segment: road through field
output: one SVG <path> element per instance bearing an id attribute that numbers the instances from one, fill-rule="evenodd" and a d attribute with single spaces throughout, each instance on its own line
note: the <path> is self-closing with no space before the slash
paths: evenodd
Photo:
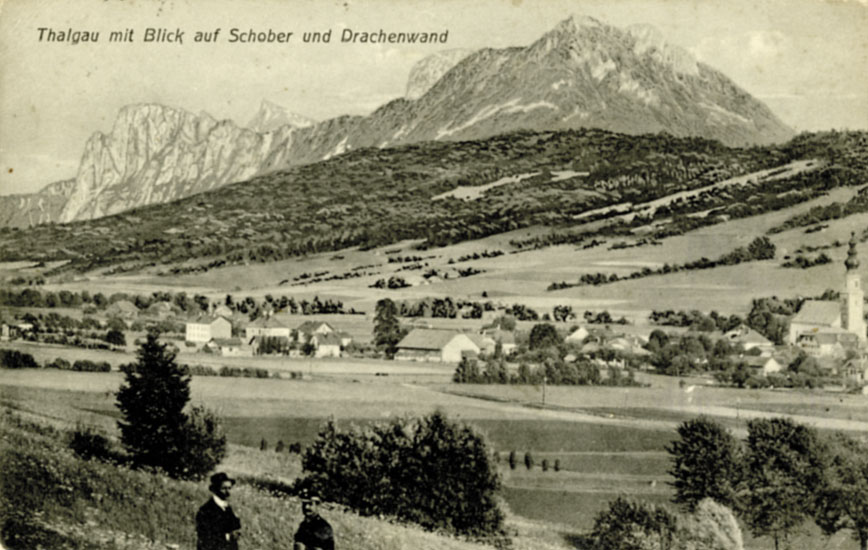
<path id="1" fill-rule="evenodd" d="M 564 408 L 544 408 L 538 405 L 523 404 L 512 401 L 490 400 L 481 397 L 465 396 L 420 385 L 404 384 L 405 387 L 416 389 L 420 391 L 446 393 L 454 397 L 462 397 L 477 407 L 486 408 L 539 419 L 560 420 L 579 422 L 588 422 L 605 425 L 630 427 L 657 430 L 671 430 L 676 428 L 680 421 L 617 417 L 611 414 L 594 415 L 582 410 L 571 410 Z M 786 417 L 796 422 L 808 425 L 818 429 L 823 429 L 868 432 L 868 422 L 844 419 L 764 411 L 715 405 L 686 405 L 672 406 L 660 405 L 658 409 L 671 411 L 690 416 L 705 415 L 715 417 L 745 420 L 764 418 Z M 746 429 L 736 429 L 734 434 L 741 437 L 746 436 Z"/>

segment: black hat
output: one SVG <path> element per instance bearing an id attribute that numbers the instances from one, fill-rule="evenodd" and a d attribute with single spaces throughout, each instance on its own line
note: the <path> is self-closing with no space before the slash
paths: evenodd
<path id="1" fill-rule="evenodd" d="M 224 472 L 217 472 L 210 477 L 210 487 L 219 487 L 223 482 L 228 481 L 234 485 L 236 481 Z"/>

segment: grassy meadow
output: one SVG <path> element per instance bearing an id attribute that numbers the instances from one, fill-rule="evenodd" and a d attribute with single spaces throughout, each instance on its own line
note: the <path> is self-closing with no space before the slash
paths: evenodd
<path id="1" fill-rule="evenodd" d="M 688 392 L 669 377 L 651 377 L 651 388 L 547 388 L 545 408 L 539 401 L 541 388 L 410 383 L 390 377 L 359 379 L 315 376 L 306 380 L 193 377 L 192 401 L 215 409 L 223 418 L 231 449 L 222 467 L 244 479 L 264 478 L 287 484 L 300 474 L 299 455 L 274 452 L 276 442 L 310 444 L 325 419 L 334 418 L 341 424 L 364 424 L 402 414 L 423 414 L 442 408 L 451 418 L 466 421 L 484 434 L 496 453 L 504 484 L 503 499 L 515 532 L 534 533 L 516 544 L 534 549 L 537 536 L 548 540 L 543 547 L 571 548 L 570 538 L 592 527 L 594 516 L 619 494 L 665 504 L 672 496 L 666 445 L 675 437 L 674 426 L 691 415 L 678 407 L 701 393 L 710 405 L 725 407 L 738 403 L 743 412 L 752 409 L 817 415 L 817 420 L 859 418 L 868 413 L 863 397 L 704 388 Z M 32 370 L 0 372 L 0 406 L 29 421 L 46 422 L 60 430 L 88 424 L 116 436 L 114 392 L 122 381 L 122 374 Z M 370 526 L 371 520 L 330 509 L 328 517 L 343 518 L 344 543 L 357 548 L 401 548 L 418 537 L 434 536 L 388 525 Z M 189 532 L 156 533 L 143 528 L 139 531 L 147 540 L 166 540 L 188 548 Z M 841 535 L 834 546 L 814 532 L 808 532 L 804 548 L 853 548 L 849 541 Z M 286 540 L 274 532 L 277 524 L 257 526 L 261 533 L 262 548 L 276 548 Z M 204 495 L 202 487 L 185 485 L 181 506 L 193 511 L 195 501 Z M 266 505 L 252 488 L 238 500 L 238 508 L 261 509 Z M 293 523 L 298 512 L 294 501 L 282 502 L 266 516 L 279 509 Z M 379 547 L 362 535 L 370 528 L 392 542 Z M 768 539 L 752 540 L 748 549 L 770 548 Z M 540 524 L 561 534 L 551 540 L 540 533 Z M 512 471 L 507 464 L 510 451 L 516 451 L 517 467 Z M 534 465 L 529 471 L 524 464 L 525 453 L 532 454 Z M 738 431 L 744 420 L 730 421 L 728 425 Z M 268 450 L 259 451 L 260 440 L 266 439 Z M 543 459 L 549 463 L 548 471 L 541 470 Z M 796 404 L 807 402 L 812 406 L 799 409 Z M 429 548 L 452 548 L 433 543 Z M 557 459 L 561 471 L 553 471 Z M 73 525 L 80 519 L 66 518 Z"/>

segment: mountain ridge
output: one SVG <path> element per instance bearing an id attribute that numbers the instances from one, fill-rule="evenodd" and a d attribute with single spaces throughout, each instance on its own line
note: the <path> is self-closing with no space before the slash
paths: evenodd
<path id="1" fill-rule="evenodd" d="M 87 141 L 73 189 L 56 219 L 44 220 L 65 222 L 98 217 L 157 202 L 166 202 L 251 178 L 287 166 L 319 161 L 362 147 L 386 147 L 432 140 L 469 141 L 518 130 L 559 130 L 590 127 L 631 134 L 667 132 L 675 136 L 699 136 L 738 146 L 779 142 L 792 137 L 792 132 L 764 105 L 719 72 L 695 60 L 685 49 L 668 45 L 658 31 L 646 25 L 620 29 L 588 16 L 567 18 L 527 47 L 486 48 L 470 53 L 440 54 L 422 60 L 409 79 L 407 96 L 385 103 L 367 116 L 341 116 L 318 122 L 292 115 L 267 101 L 246 127 L 154 103 L 123 107 L 109 134 L 96 133 Z M 9 226 L 9 220 L 0 216 L 0 224 Z"/>

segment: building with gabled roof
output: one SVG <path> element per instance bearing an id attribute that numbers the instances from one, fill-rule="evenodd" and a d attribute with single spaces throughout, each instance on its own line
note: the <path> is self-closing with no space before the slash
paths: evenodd
<path id="1" fill-rule="evenodd" d="M 230 321 L 222 317 L 211 317 L 204 315 L 200 315 L 196 320 L 186 323 L 185 328 L 185 341 L 193 343 L 204 344 L 215 338 L 220 338 L 227 339 L 232 337 L 232 326 Z"/>
<path id="2" fill-rule="evenodd" d="M 281 337 L 290 338 L 291 330 L 285 323 L 274 317 L 268 316 L 261 317 L 248 324 L 245 330 L 245 336 L 248 341 L 257 336 L 268 337 Z"/>
<path id="3" fill-rule="evenodd" d="M 253 355 L 253 349 L 240 338 L 234 337 L 228 338 L 213 338 L 205 344 L 204 349 L 221 356 L 234 357 L 249 357 Z"/>
<path id="4" fill-rule="evenodd" d="M 723 334 L 729 343 L 734 344 L 739 344 L 747 351 L 756 348 L 760 350 L 763 355 L 770 355 L 774 350 L 774 344 L 769 340 L 755 330 L 741 323 L 739 326 Z"/>
<path id="5" fill-rule="evenodd" d="M 297 336 L 297 341 L 302 344 L 306 343 L 315 335 L 327 334 L 336 332 L 334 328 L 329 323 L 320 321 L 306 321 L 299 325 L 296 330 Z"/>
<path id="6" fill-rule="evenodd" d="M 414 329 L 398 343 L 395 359 L 423 361 L 458 362 L 467 354 L 479 355 L 481 349 L 467 334 L 452 330 L 426 329 Z"/>

